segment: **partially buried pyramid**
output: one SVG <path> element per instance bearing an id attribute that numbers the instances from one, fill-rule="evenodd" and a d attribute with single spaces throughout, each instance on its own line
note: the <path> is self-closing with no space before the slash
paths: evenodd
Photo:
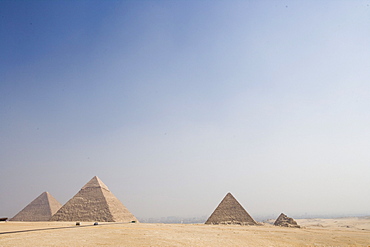
<path id="1" fill-rule="evenodd" d="M 118 200 L 108 188 L 99 178 L 95 176 L 71 199 L 53 215 L 53 217 L 49 220 L 54 221 L 89 221 L 112 222 L 138 222 L 134 215 L 130 213 L 128 209 Z"/>
<path id="2" fill-rule="evenodd" d="M 12 218 L 9 220 L 14 221 L 49 221 L 53 214 L 54 214 L 60 209 L 62 205 L 49 193 L 47 192 L 43 192 L 42 194 L 35 199 L 17 214 Z"/>
<path id="3" fill-rule="evenodd" d="M 228 193 L 221 202 L 212 214 L 204 224 L 229 224 L 250 225 L 257 225 L 257 223 L 240 204 L 233 196 L 231 193 Z"/>

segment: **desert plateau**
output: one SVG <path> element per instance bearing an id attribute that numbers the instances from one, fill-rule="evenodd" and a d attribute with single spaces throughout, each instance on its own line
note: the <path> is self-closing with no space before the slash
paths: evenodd
<path id="1" fill-rule="evenodd" d="M 370 217 L 354 217 L 352 218 L 320 219 L 295 219 L 302 228 L 290 228 L 274 226 L 268 223 L 254 226 L 226 225 L 186 224 L 162 224 L 140 223 L 100 223 L 96 225 L 92 222 L 81 222 L 81 226 L 76 226 L 76 222 L 0 222 L 0 246 L 370 246 Z"/>

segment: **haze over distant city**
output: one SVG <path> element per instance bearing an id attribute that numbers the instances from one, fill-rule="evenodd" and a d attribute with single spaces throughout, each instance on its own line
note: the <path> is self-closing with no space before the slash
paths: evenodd
<path id="1" fill-rule="evenodd" d="M 370 1 L 96 1 L 2 1 L 0 7 L 0 217 L 11 217 L 44 191 L 48 191 L 63 205 L 93 176 L 97 175 L 137 218 L 177 216 L 190 217 L 209 216 L 227 192 L 231 192 L 252 216 L 277 215 L 283 212 L 289 215 L 370 215 L 370 54 Z"/>

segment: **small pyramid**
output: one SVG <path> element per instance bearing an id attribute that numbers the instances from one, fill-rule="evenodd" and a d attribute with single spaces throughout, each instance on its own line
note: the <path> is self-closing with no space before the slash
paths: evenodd
<path id="1" fill-rule="evenodd" d="M 130 222 L 132 221 L 139 222 L 129 211 L 113 194 L 103 182 L 96 176 L 95 176 L 71 199 L 64 205 L 51 217 L 50 221 L 88 221 L 111 222 Z"/>
<path id="2" fill-rule="evenodd" d="M 9 220 L 14 221 L 49 221 L 53 214 L 54 214 L 60 209 L 62 205 L 49 193 L 47 192 L 43 192 L 42 194 L 35 199 L 17 214 L 12 218 Z"/>
<path id="3" fill-rule="evenodd" d="M 257 225 L 257 223 L 233 196 L 230 192 L 224 198 L 205 223 L 206 224 L 229 224 L 250 225 Z"/>
<path id="4" fill-rule="evenodd" d="M 300 228 L 300 227 L 297 223 L 293 218 L 287 217 L 288 216 L 282 213 L 281 213 L 279 217 L 276 220 L 274 224 L 276 226 L 290 227 L 295 228 Z"/>

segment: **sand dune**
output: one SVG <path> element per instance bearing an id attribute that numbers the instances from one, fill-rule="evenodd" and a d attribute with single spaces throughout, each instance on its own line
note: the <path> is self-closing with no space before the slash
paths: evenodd
<path id="1" fill-rule="evenodd" d="M 321 219 L 298 219 L 297 221 L 303 229 L 278 227 L 267 224 L 260 226 L 250 226 L 228 225 L 182 224 L 112 223 L 102 223 L 96 226 L 91 222 L 81 222 L 81 226 L 75 226 L 75 222 L 0 222 L 0 246 L 128 246 L 370 246 L 370 218 L 359 218 Z"/>

